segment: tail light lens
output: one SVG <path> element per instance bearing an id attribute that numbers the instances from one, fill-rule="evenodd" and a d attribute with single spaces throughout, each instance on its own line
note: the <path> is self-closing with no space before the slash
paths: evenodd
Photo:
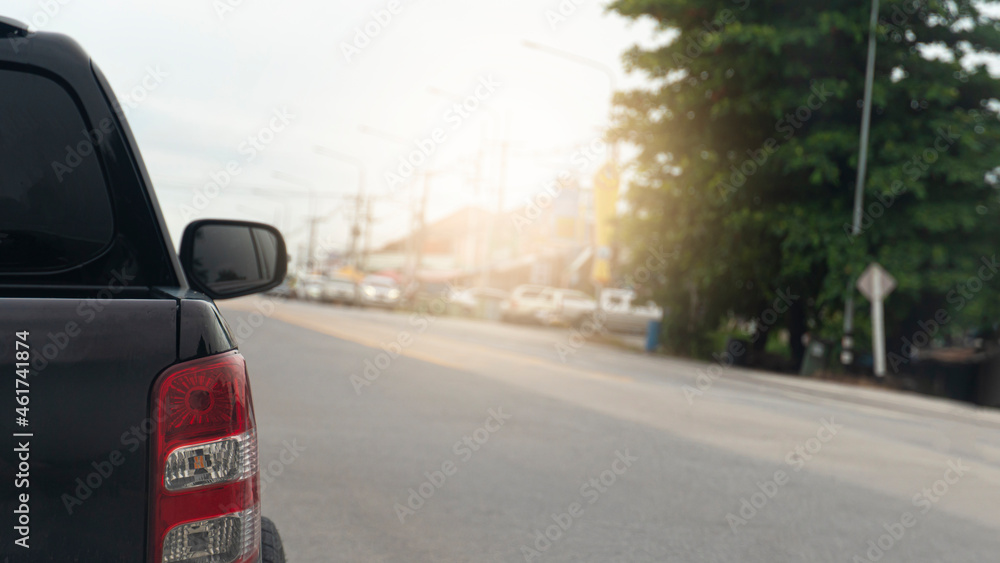
<path id="1" fill-rule="evenodd" d="M 251 431 L 240 435 L 178 448 L 169 453 L 165 468 L 164 485 L 167 490 L 174 491 L 203 487 L 210 485 L 244 480 L 252 476 L 254 456 L 256 456 L 255 437 Z"/>
<path id="2" fill-rule="evenodd" d="M 259 554 L 260 532 L 259 475 L 254 414 L 244 359 L 236 351 L 179 364 L 160 376 L 154 386 L 152 412 L 156 427 L 152 448 L 151 518 L 150 541 L 151 561 L 158 563 L 255 563 Z"/>

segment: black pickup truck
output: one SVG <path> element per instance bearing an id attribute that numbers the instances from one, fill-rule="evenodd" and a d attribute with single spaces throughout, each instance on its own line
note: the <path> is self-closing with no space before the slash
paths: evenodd
<path id="1" fill-rule="evenodd" d="M 246 364 L 213 300 L 252 294 L 277 286 L 286 275 L 287 255 L 281 234 L 267 225 L 227 221 L 197 221 L 186 228 L 179 253 L 175 252 L 140 153 L 120 107 L 103 75 L 76 42 L 59 34 L 30 32 L 24 24 L 0 17 L 0 543 L 0 562 L 131 562 L 212 563 L 284 561 L 275 525 L 261 516 L 256 426 Z"/>

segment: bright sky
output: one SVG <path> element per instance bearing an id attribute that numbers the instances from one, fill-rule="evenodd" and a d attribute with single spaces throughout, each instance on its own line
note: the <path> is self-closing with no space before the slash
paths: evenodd
<path id="1" fill-rule="evenodd" d="M 208 217 L 253 219 L 279 225 L 295 253 L 307 238 L 306 218 L 313 214 L 332 217 L 321 226 L 320 236 L 346 248 L 358 175 L 349 159 L 358 159 L 366 167 L 368 192 L 381 196 L 375 206 L 374 246 L 405 234 L 410 227 L 409 198 L 419 192 L 419 180 L 391 190 L 385 173 L 400 172 L 398 163 L 422 141 L 434 153 L 417 171 L 441 171 L 433 179 L 429 214 L 432 220 L 470 203 L 495 208 L 503 140 L 509 141 L 506 207 L 524 204 L 562 170 L 581 171 L 588 181 L 602 158 L 573 158 L 576 150 L 598 139 L 610 111 L 610 78 L 601 69 L 523 46 L 525 39 L 575 54 L 612 69 L 618 86 L 640 83 L 641 77 L 625 77 L 619 57 L 631 44 L 653 40 L 652 24 L 633 24 L 604 12 L 605 0 L 350 0 L 176 0 L 155 3 L 111 0 L 7 0 L 3 14 L 29 23 L 36 30 L 64 32 L 79 41 L 103 70 L 126 109 L 175 240 L 189 220 Z M 456 113 L 451 97 L 475 96 L 478 87 L 481 110 Z M 485 151 L 482 188 L 477 194 L 474 167 L 481 149 Z M 223 183 L 229 175 L 229 185 L 217 192 L 205 187 L 214 177 Z M 348 157 L 339 160 L 316 151 L 319 145 Z M 377 33 L 368 39 L 357 35 L 366 28 Z M 348 57 L 344 45 L 356 45 Z"/>

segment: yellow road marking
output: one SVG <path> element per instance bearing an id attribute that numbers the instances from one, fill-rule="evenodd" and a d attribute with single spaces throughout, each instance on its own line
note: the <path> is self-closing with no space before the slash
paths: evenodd
<path id="1" fill-rule="evenodd" d="M 343 340 L 362 345 L 369 348 L 380 349 L 384 342 L 361 337 L 356 333 L 336 328 L 330 324 L 300 317 L 296 315 L 279 312 L 275 312 L 272 317 L 287 323 L 291 324 Z M 461 366 L 444 361 L 438 358 L 412 350 L 404 349 L 400 354 L 416 359 L 441 366 L 461 370 L 465 369 Z"/>
<path id="2" fill-rule="evenodd" d="M 591 379 L 618 382 L 631 382 L 635 380 L 631 377 L 611 374 L 561 365 L 547 360 L 520 355 L 480 345 L 464 342 L 460 344 L 464 350 L 478 355 L 542 368 L 550 372 L 560 372 L 566 375 Z M 384 342 L 361 336 L 356 332 L 336 327 L 332 323 L 298 314 L 275 310 L 269 317 L 300 327 L 370 348 L 381 349 Z M 436 355 L 404 348 L 400 354 L 421 361 L 461 371 L 469 371 L 468 367 L 444 360 Z M 434 341 L 445 347 L 453 347 L 454 343 L 442 337 L 425 334 L 415 337 L 425 341 Z M 234 303 L 227 303 L 226 307 L 243 311 L 254 309 L 243 307 Z"/>

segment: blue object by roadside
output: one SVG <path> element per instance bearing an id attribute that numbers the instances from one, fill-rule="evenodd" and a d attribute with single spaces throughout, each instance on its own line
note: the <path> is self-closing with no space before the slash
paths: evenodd
<path id="1" fill-rule="evenodd" d="M 647 326 L 647 338 L 645 348 L 645 352 L 655 352 L 658 348 L 662 323 L 661 321 L 651 320 Z"/>

